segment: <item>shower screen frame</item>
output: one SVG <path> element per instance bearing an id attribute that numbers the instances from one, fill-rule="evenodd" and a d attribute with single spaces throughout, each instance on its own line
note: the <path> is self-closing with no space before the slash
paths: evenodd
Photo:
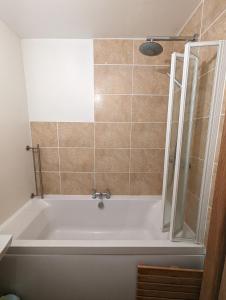
<path id="1" fill-rule="evenodd" d="M 213 87 L 212 92 L 210 114 L 204 160 L 203 174 L 201 184 L 200 200 L 198 210 L 197 226 L 196 230 L 195 237 L 192 241 L 200 244 L 204 244 L 204 239 L 206 227 L 208 211 L 208 205 L 210 197 L 211 185 L 217 141 L 218 137 L 216 133 L 219 129 L 223 100 L 226 68 L 226 41 L 211 41 L 209 42 L 197 42 L 187 43 L 185 47 L 183 71 L 183 75 L 181 95 L 180 106 L 178 132 L 175 168 L 172 203 L 170 227 L 170 239 L 173 241 L 190 240 L 184 237 L 179 237 L 174 234 L 176 223 L 176 212 L 178 198 L 177 198 L 179 179 L 180 171 L 181 157 L 183 134 L 183 130 L 187 89 L 189 64 L 191 55 L 191 50 L 200 47 L 218 47 L 216 61 Z"/>
<path id="2" fill-rule="evenodd" d="M 162 191 L 163 206 L 162 225 L 162 231 L 168 231 L 170 230 L 170 226 L 172 207 L 172 202 L 170 206 L 167 203 L 167 195 L 168 177 L 169 173 L 170 153 L 170 146 L 172 135 L 173 114 L 174 98 L 175 89 L 175 85 L 178 85 L 178 82 L 176 78 L 176 73 L 177 61 L 182 59 L 183 61 L 184 59 L 184 54 L 180 53 L 174 52 L 171 57 L 170 80 L 169 89 L 168 112 L 167 117 L 166 140 L 166 144 L 164 162 L 163 186 Z M 181 89 L 182 84 L 181 82 L 180 89 Z"/>

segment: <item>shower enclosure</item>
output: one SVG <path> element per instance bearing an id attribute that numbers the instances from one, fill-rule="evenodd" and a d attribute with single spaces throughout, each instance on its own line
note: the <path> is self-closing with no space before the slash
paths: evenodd
<path id="1" fill-rule="evenodd" d="M 175 241 L 188 240 L 202 244 L 204 243 L 208 210 L 208 205 L 210 198 L 214 164 L 217 148 L 218 137 L 217 134 L 219 127 L 222 108 L 224 88 L 226 64 L 226 41 L 217 41 L 215 42 L 195 42 L 186 44 L 184 54 L 176 53 L 172 54 L 170 78 L 170 85 L 166 143 L 163 189 L 163 221 L 162 230 L 170 232 L 170 240 Z"/>

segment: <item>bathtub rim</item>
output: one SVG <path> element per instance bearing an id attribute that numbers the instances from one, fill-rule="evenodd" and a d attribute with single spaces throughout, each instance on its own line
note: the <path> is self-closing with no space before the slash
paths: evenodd
<path id="1" fill-rule="evenodd" d="M 195 244 L 192 242 L 172 242 L 169 240 L 95 240 L 31 240 L 13 239 L 7 253 L 12 254 L 46 254 L 64 254 L 68 255 L 77 254 L 114 255 L 120 254 L 137 255 L 141 254 L 150 255 L 205 255 L 205 248 L 203 245 Z M 4 222 L 0 226 L 0 231 L 16 217 L 26 208 L 29 208 L 37 199 L 41 208 L 50 205 L 44 200 L 51 201 L 51 200 L 58 201 L 71 201 L 69 200 L 78 201 L 87 201 L 86 200 L 98 202 L 98 199 L 92 199 L 91 195 L 46 195 L 43 201 L 39 196 L 29 200 L 11 216 Z M 162 195 L 144 196 L 113 195 L 110 201 L 153 201 L 153 204 L 162 200 Z M 109 201 L 107 198 L 105 201 Z"/>
<path id="2" fill-rule="evenodd" d="M 14 240 L 6 253 L 11 254 L 57 254 L 72 255 L 76 254 L 85 255 L 118 255 L 122 254 L 127 255 L 180 255 L 178 256 L 185 255 L 205 255 L 205 248 L 203 245 L 195 244 L 191 242 L 174 242 L 163 240 L 148 241 L 132 240 L 131 241 L 109 240 L 105 241 L 101 240 Z"/>

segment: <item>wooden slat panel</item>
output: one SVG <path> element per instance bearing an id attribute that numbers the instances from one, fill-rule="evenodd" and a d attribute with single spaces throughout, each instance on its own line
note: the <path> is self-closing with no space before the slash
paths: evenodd
<path id="1" fill-rule="evenodd" d="M 152 297 L 139 296 L 138 295 L 137 300 L 171 300 L 173 299 L 166 298 Z M 179 300 L 185 300 L 183 299 L 176 299 Z"/>
<path id="2" fill-rule="evenodd" d="M 171 300 L 173 299 L 162 298 L 156 297 L 158 298 L 154 297 L 149 297 L 139 296 L 138 295 L 137 300 Z"/>
<path id="3" fill-rule="evenodd" d="M 153 290 L 142 290 L 138 289 L 137 292 L 137 296 L 145 296 L 158 297 L 171 299 L 175 299 L 192 300 L 197 299 L 199 298 L 199 294 L 196 293 L 196 294 L 187 293 L 179 292 L 159 291 Z"/>
<path id="4" fill-rule="evenodd" d="M 138 295 L 137 300 L 171 300 L 173 299 L 166 298 L 152 297 L 139 296 Z M 174 299 L 177 300 L 185 300 L 181 298 L 182 299 Z M 198 300 L 198 298 L 196 299 Z"/>
<path id="5" fill-rule="evenodd" d="M 184 269 L 172 267 L 168 268 L 164 267 L 158 267 L 144 266 L 138 265 L 137 284 L 137 300 L 190 300 L 199 300 L 200 289 L 202 280 L 202 270 Z"/>
<path id="6" fill-rule="evenodd" d="M 178 292 L 193 293 L 199 293 L 200 291 L 200 286 L 192 286 L 182 285 L 166 284 L 152 283 L 138 282 L 137 287 L 139 289 L 151 290 L 168 291 L 173 291 L 177 290 Z"/>
<path id="7" fill-rule="evenodd" d="M 202 275 L 203 271 L 201 270 L 186 269 L 172 268 L 157 267 L 143 266 L 138 266 L 138 272 L 139 274 L 154 275 L 162 275 L 172 277 L 183 277 L 188 278 L 186 277 L 198 278 L 202 278 Z"/>
<path id="8" fill-rule="evenodd" d="M 139 275 L 138 273 L 138 281 L 141 282 L 146 282 L 159 283 L 174 284 L 183 285 L 200 286 L 201 282 L 201 279 L 191 278 L 175 277 L 161 276 L 143 275 Z"/>

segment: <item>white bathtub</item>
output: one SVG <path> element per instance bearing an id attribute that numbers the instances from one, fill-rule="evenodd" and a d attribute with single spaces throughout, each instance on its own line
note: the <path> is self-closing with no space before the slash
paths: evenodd
<path id="1" fill-rule="evenodd" d="M 23 300 L 71 299 L 86 300 L 92 299 L 103 300 L 135 300 L 136 278 L 136 266 L 140 263 L 165 266 L 178 266 L 190 268 L 202 268 L 204 256 L 204 247 L 188 242 L 169 242 L 167 233 L 161 233 L 161 198 L 156 196 L 148 197 L 137 197 L 113 196 L 111 200 L 104 200 L 104 209 L 97 208 L 98 200 L 94 200 L 89 196 L 47 196 L 44 200 L 38 199 L 29 200 L 17 213 L 0 226 L 0 233 L 8 233 L 13 234 L 13 241 L 8 253 L 0 263 L 0 292 L 10 290 L 19 294 Z M 66 289 L 71 291 L 66 297 L 63 291 Z M 54 298 L 50 291 L 49 286 L 54 290 Z M 85 288 L 85 282 L 89 282 L 89 289 Z M 41 292 L 37 282 L 43 286 Z M 29 287 L 24 284 L 27 280 Z M 10 289 L 13 285 L 14 289 Z"/>
<path id="2" fill-rule="evenodd" d="M 18 211 L 0 227 L 0 234 L 13 234 L 13 240 L 10 252 L 22 250 L 21 248 L 35 248 L 58 247 L 72 248 L 77 252 L 78 248 L 86 248 L 90 254 L 90 248 L 97 250 L 104 247 L 107 253 L 112 248 L 123 251 L 123 247 L 130 248 L 137 248 L 125 251 L 153 254 L 203 254 L 203 248 L 190 242 L 182 243 L 169 242 L 168 237 L 168 233 L 161 232 L 161 198 L 157 196 L 147 197 L 138 197 L 114 196 L 109 200 L 104 200 L 104 209 L 98 208 L 98 200 L 94 200 L 89 196 L 48 196 L 43 200 L 37 198 L 30 200 Z"/>

